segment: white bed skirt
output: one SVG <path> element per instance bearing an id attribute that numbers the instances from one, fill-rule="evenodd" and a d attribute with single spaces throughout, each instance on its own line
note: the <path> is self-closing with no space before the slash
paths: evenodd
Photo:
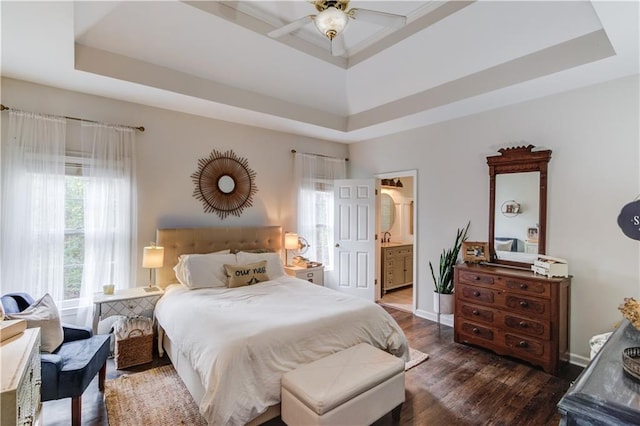
<path id="1" fill-rule="evenodd" d="M 198 375 L 191 366 L 188 361 L 179 351 L 175 350 L 169 338 L 158 324 L 158 331 L 160 340 L 165 353 L 169 356 L 174 368 L 185 385 L 196 403 L 198 407 L 205 393 L 205 390 Z M 280 403 L 270 407 L 263 413 L 248 423 L 247 426 L 256 426 L 280 416 Z"/>

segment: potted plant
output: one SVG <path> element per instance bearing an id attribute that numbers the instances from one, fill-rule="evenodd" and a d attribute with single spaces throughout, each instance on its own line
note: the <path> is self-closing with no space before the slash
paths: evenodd
<path id="1" fill-rule="evenodd" d="M 444 314 L 453 314 L 454 270 L 462 244 L 467 238 L 467 233 L 470 225 L 469 221 L 464 229 L 458 229 L 453 247 L 447 250 L 443 248 L 439 262 L 439 273 L 437 278 L 432 264 L 430 260 L 429 265 L 434 283 L 435 288 L 434 303 L 434 312 Z"/>

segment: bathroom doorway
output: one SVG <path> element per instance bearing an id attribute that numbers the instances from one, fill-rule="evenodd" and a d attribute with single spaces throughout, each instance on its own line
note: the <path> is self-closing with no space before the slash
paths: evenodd
<path id="1" fill-rule="evenodd" d="M 416 183 L 416 170 L 381 174 L 376 176 L 380 196 L 377 205 L 377 230 L 378 238 L 376 244 L 376 273 L 378 281 L 376 297 L 379 303 L 413 313 L 416 308 L 417 273 L 416 260 L 416 196 L 417 192 Z"/>

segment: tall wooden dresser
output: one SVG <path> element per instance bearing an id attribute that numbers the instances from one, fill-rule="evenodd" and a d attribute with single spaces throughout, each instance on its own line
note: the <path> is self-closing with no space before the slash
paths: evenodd
<path id="1" fill-rule="evenodd" d="M 18 425 L 35 425 L 40 424 L 41 393 L 40 388 L 41 382 L 40 345 L 40 328 L 32 328 L 26 330 L 22 333 L 1 342 L 0 351 L 1 356 L 0 361 L 2 373 L 1 406 L 0 426 Z"/>
<path id="2" fill-rule="evenodd" d="M 496 266 L 462 264 L 455 266 L 455 293 L 454 342 L 476 345 L 493 351 L 499 354 L 511 356 L 542 367 L 546 372 L 556 375 L 562 363 L 568 362 L 569 356 L 570 278 L 549 278 L 524 270 Z"/>

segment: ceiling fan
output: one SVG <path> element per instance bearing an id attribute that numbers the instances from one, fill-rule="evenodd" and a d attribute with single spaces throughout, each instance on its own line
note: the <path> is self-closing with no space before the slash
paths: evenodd
<path id="1" fill-rule="evenodd" d="M 366 9 L 353 8 L 348 10 L 349 0 L 316 0 L 311 2 L 319 12 L 317 15 L 307 15 L 268 33 L 268 37 L 278 38 L 298 30 L 312 21 L 320 32 L 330 40 L 331 44 L 331 54 L 336 57 L 345 53 L 346 49 L 342 35 L 350 19 L 364 21 L 387 27 L 399 28 L 406 24 L 406 16 Z"/>

